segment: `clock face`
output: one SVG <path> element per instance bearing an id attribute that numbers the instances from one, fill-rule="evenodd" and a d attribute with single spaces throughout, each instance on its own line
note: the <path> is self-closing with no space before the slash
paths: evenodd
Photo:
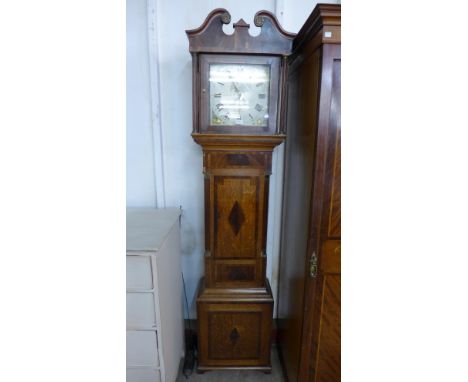
<path id="1" fill-rule="evenodd" d="M 263 127 L 268 125 L 269 111 L 270 66 L 257 64 L 209 64 L 209 103 L 210 125 L 234 125 L 257 126 Z"/>

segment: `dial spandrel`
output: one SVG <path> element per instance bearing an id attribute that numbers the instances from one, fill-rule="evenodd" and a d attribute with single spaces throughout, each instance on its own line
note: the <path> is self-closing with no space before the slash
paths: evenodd
<path id="1" fill-rule="evenodd" d="M 209 67 L 209 89 L 210 125 L 234 125 L 257 126 L 264 127 L 268 125 L 269 97 L 270 67 L 268 65 L 238 64 L 211 64 Z"/>

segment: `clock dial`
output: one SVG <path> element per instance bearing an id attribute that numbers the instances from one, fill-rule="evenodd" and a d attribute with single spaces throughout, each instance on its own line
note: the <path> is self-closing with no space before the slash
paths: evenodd
<path id="1" fill-rule="evenodd" d="M 235 125 L 258 126 L 267 126 L 268 124 L 270 69 L 269 65 L 235 64 L 210 64 L 209 73 L 210 125 Z"/>

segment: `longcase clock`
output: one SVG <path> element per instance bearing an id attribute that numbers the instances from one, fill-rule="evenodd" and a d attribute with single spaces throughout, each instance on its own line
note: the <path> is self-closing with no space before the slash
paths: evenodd
<path id="1" fill-rule="evenodd" d="M 193 66 L 193 138 L 203 148 L 203 161 L 205 209 L 205 277 L 201 280 L 197 298 L 199 348 L 198 353 L 198 371 L 244 368 L 271 371 L 270 354 L 273 298 L 266 274 L 266 242 L 269 180 L 273 149 L 285 139 L 284 130 L 286 59 L 291 52 L 294 35 L 283 30 L 274 15 L 266 11 L 260 11 L 255 15 L 254 24 L 262 29 L 258 36 L 250 36 L 248 24 L 242 19 L 233 24 L 234 34 L 224 34 L 222 27 L 232 21 L 229 12 L 224 9 L 214 9 L 199 28 L 187 31 Z"/>

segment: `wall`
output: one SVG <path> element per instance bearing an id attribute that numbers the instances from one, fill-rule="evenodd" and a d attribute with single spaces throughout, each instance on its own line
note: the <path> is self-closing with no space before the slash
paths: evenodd
<path id="1" fill-rule="evenodd" d="M 127 161 L 126 165 L 127 175 L 127 206 L 156 206 L 154 163 L 154 155 L 152 139 L 153 129 L 151 117 L 150 66 L 148 47 L 147 12 L 146 0 L 127 0 L 127 8 L 126 23 L 127 29 L 126 86 L 127 90 L 126 105 L 126 121 L 127 125 L 126 146 Z"/>
<path id="2" fill-rule="evenodd" d="M 231 0 L 194 2 L 187 0 L 162 1 L 156 0 L 127 0 L 127 206 L 182 206 L 183 212 L 181 231 L 182 243 L 182 266 L 186 284 L 191 318 L 195 317 L 195 294 L 197 285 L 203 273 L 203 185 L 201 148 L 194 143 L 190 135 L 192 130 L 191 62 L 185 30 L 198 27 L 210 11 L 218 7 L 226 8 L 231 14 L 233 23 L 242 18 L 251 25 L 250 32 L 257 35 L 260 30 L 253 25 L 253 16 L 259 10 L 264 9 L 274 12 L 287 31 L 298 32 L 317 2 L 302 0 L 260 0 L 253 2 Z M 274 294 L 276 297 L 278 267 L 283 157 L 283 144 L 274 150 L 272 174 L 270 181 L 270 206 L 268 220 L 267 247 L 267 276 L 270 280 Z M 233 32 L 232 24 L 224 27 L 227 34 Z M 142 14 L 144 8 L 146 16 Z"/>

